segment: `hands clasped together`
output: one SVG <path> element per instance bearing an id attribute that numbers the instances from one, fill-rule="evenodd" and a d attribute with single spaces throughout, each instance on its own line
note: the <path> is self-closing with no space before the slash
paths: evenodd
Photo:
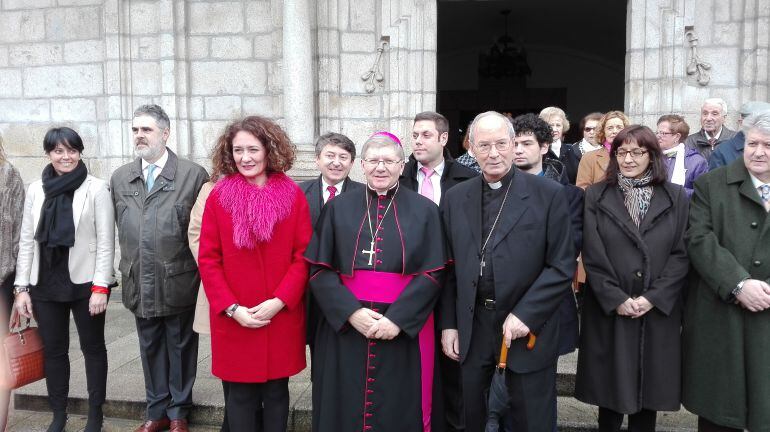
<path id="1" fill-rule="evenodd" d="M 736 296 L 736 303 L 748 310 L 752 312 L 760 312 L 770 308 L 770 285 L 764 281 L 753 279 L 746 279 L 741 290 Z"/>
<path id="2" fill-rule="evenodd" d="M 365 337 L 369 339 L 373 339 L 390 340 L 396 337 L 400 333 L 401 329 L 389 319 L 383 315 L 368 308 L 360 308 L 349 317 L 348 322 L 360 333 Z"/>
<path id="3" fill-rule="evenodd" d="M 272 298 L 250 308 L 243 306 L 239 306 L 235 311 L 232 316 L 241 326 L 249 328 L 259 328 L 270 324 L 271 320 L 285 305 L 283 301 L 277 298 Z"/>
<path id="4" fill-rule="evenodd" d="M 633 298 L 629 298 L 623 303 L 616 308 L 617 315 L 626 316 L 633 318 L 640 318 L 654 307 L 644 296 Z"/>

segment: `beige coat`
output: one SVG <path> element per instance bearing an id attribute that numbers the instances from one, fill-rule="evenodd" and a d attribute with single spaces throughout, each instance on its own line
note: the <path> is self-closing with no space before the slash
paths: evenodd
<path id="1" fill-rule="evenodd" d="M 609 162 L 609 154 L 602 146 L 602 148 L 586 153 L 582 158 L 579 165 L 577 174 L 576 185 L 584 189 L 605 179 L 606 172 Z"/>
<path id="2" fill-rule="evenodd" d="M 191 210 L 190 221 L 188 228 L 188 240 L 190 249 L 196 261 L 198 260 L 198 256 L 202 218 L 206 201 L 214 186 L 214 182 L 207 182 L 202 187 L 194 205 Z M 209 305 L 202 284 L 201 285 L 197 297 L 193 327 L 194 331 L 203 334 L 210 334 Z"/>

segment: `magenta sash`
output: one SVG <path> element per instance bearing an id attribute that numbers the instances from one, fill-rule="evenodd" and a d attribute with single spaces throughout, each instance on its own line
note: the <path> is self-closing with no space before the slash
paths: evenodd
<path id="1" fill-rule="evenodd" d="M 382 303 L 394 303 L 414 276 L 395 273 L 356 270 L 353 277 L 341 275 L 342 283 L 355 295 L 357 300 Z M 434 318 L 432 312 L 419 333 L 419 343 L 421 358 L 421 384 L 423 432 L 431 432 L 431 416 L 433 381 L 433 373 L 435 354 Z"/>

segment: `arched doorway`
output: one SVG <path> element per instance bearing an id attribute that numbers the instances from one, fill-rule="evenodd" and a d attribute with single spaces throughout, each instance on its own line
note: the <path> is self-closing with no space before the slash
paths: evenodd
<path id="1" fill-rule="evenodd" d="M 449 118 L 453 131 L 450 135 L 450 150 L 455 155 L 462 153 L 461 142 L 463 132 L 469 121 L 479 112 L 490 110 L 509 112 L 514 116 L 526 112 L 537 112 L 545 106 L 554 105 L 563 108 L 574 125 L 565 140 L 572 143 L 581 137 L 577 127 L 579 121 L 587 112 L 623 109 L 626 47 L 626 1 L 585 0 L 521 1 L 438 0 L 437 110 Z M 508 40 L 501 39 L 507 32 Z"/>

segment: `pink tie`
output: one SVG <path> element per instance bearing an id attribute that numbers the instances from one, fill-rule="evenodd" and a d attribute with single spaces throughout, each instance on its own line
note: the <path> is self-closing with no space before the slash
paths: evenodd
<path id="1" fill-rule="evenodd" d="M 432 173 L 433 175 L 434 170 L 428 167 L 423 167 L 419 169 L 424 173 L 424 179 L 421 186 L 420 190 L 420 194 L 433 201 L 434 197 L 434 193 L 433 184 L 431 179 Z"/>
<path id="2" fill-rule="evenodd" d="M 326 187 L 329 193 L 329 198 L 328 196 L 327 202 L 334 198 L 336 195 L 337 190 L 335 186 L 330 185 Z"/>

